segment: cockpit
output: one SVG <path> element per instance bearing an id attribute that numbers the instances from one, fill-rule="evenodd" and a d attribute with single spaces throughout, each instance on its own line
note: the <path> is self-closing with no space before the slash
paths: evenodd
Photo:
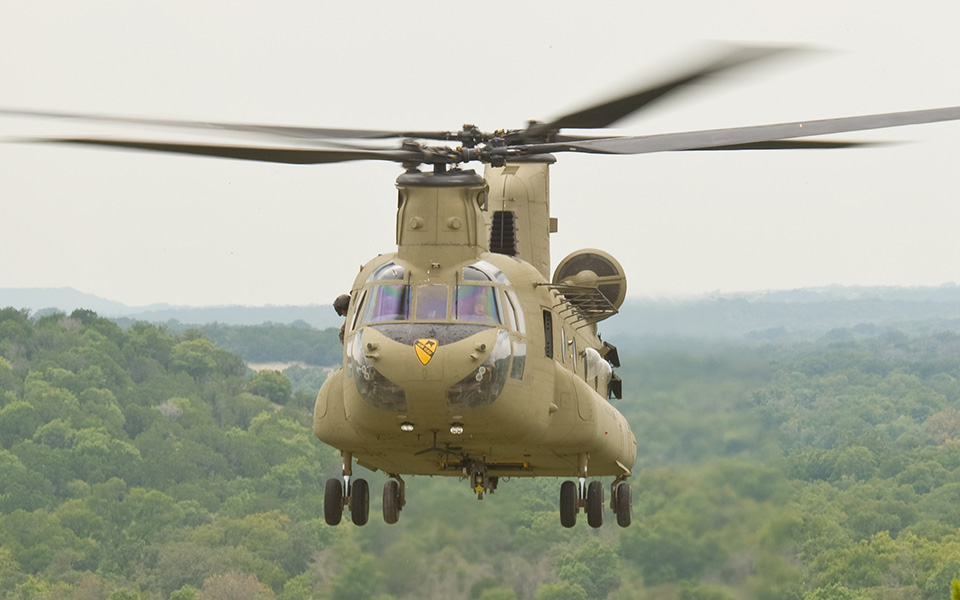
<path id="1" fill-rule="evenodd" d="M 527 345 L 519 339 L 511 339 L 511 332 L 524 335 L 524 322 L 518 298 L 505 274 L 488 261 L 478 261 L 457 270 L 451 282 L 448 272 L 446 281 L 413 281 L 402 265 L 391 261 L 374 269 L 356 297 L 357 305 L 348 328 L 353 336 L 347 345 L 347 365 L 363 398 L 375 406 L 394 411 L 405 411 L 406 397 L 403 387 L 404 374 L 390 377 L 388 365 L 372 362 L 364 339 L 379 336 L 410 347 L 412 356 L 417 346 L 430 343 L 429 356 L 417 354 L 425 370 L 434 366 L 433 353 L 472 336 L 479 336 L 475 351 L 481 351 L 479 362 L 470 362 L 465 351 L 463 358 L 466 362 L 462 381 L 448 382 L 445 394 L 448 407 L 457 410 L 475 408 L 491 403 L 499 396 L 508 378 L 523 379 Z M 461 368 L 451 363 L 444 363 L 444 378 Z M 367 328 L 377 333 L 364 333 Z"/>
<path id="2" fill-rule="evenodd" d="M 404 268 L 391 261 L 377 268 L 370 276 L 359 298 L 351 329 L 372 323 L 411 322 L 446 322 L 469 323 L 491 326 L 507 326 L 516 331 L 522 319 L 515 297 L 508 289 L 509 281 L 502 271 L 486 261 L 479 261 L 463 268 L 454 284 L 432 283 L 411 284 L 407 279 Z"/>

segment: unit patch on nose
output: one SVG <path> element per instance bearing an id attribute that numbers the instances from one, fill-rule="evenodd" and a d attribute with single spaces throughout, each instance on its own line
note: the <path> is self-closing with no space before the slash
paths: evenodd
<path id="1" fill-rule="evenodd" d="M 423 338 L 425 339 L 418 339 L 414 345 L 416 354 L 422 365 L 427 365 L 432 359 L 439 345 L 438 341 L 435 339 Z"/>

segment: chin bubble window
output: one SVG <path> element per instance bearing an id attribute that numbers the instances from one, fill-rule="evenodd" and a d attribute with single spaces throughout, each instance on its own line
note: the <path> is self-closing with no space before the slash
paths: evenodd
<path id="1" fill-rule="evenodd" d="M 494 402 L 501 394 L 505 384 L 511 356 L 510 352 L 511 346 L 508 332 L 500 330 L 495 346 L 485 361 L 465 378 L 449 388 L 446 393 L 449 410 L 457 411 L 467 409 L 478 409 Z"/>
<path id="2" fill-rule="evenodd" d="M 457 285 L 456 290 L 456 313 L 455 318 L 460 321 L 494 324 L 502 324 L 496 297 L 496 289 L 491 286 L 469 285 Z"/>

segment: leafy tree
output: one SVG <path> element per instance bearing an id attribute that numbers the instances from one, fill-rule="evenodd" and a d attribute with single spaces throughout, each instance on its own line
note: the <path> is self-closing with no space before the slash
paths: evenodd
<path id="1" fill-rule="evenodd" d="M 75 416 L 79 410 L 79 402 L 74 394 L 65 388 L 55 386 L 41 378 L 42 375 L 31 373 L 25 381 L 24 400 L 36 410 L 37 415 L 42 422 L 47 422 L 57 418 L 64 418 L 69 419 Z"/>
<path id="2" fill-rule="evenodd" d="M 557 584 L 546 584 L 539 587 L 536 597 L 537 600 L 586 600 L 588 597 L 586 592 L 580 585 L 573 583 L 566 582 Z"/>
<path id="3" fill-rule="evenodd" d="M 215 373 L 219 373 L 224 375 L 239 374 L 245 369 L 242 361 L 237 357 L 214 346 L 209 340 L 199 338 L 180 342 L 170 350 L 170 364 L 172 369 L 185 371 L 196 379 L 201 379 Z"/>
<path id="4" fill-rule="evenodd" d="M 200 590 L 190 585 L 186 585 L 170 594 L 169 600 L 202 600 L 202 598 Z"/>
<path id="5" fill-rule="evenodd" d="M 231 571 L 209 577 L 204 583 L 200 594 L 204 600 L 270 600 L 275 596 L 271 591 L 260 583 L 255 575 L 238 571 Z"/>
<path id="6" fill-rule="evenodd" d="M 477 600 L 516 600 L 517 596 L 515 591 L 511 588 L 497 586 L 486 588 L 479 596 Z"/>
<path id="7" fill-rule="evenodd" d="M 42 417 L 30 402 L 22 401 L 14 401 L 5 406 L 0 412 L 0 441 L 4 447 L 9 448 L 18 441 L 31 438 L 36 430 L 43 421 Z"/>
<path id="8" fill-rule="evenodd" d="M 379 587 L 379 579 L 376 561 L 372 556 L 364 554 L 357 559 L 350 562 L 329 584 L 329 593 L 332 600 L 364 600 L 374 597 Z"/>
<path id="9" fill-rule="evenodd" d="M 803 600 L 867 600 L 867 596 L 860 592 L 846 587 L 840 584 L 832 584 L 827 586 L 814 589 L 803 596 Z"/>
<path id="10" fill-rule="evenodd" d="M 8 360 L 0 356 L 0 392 L 5 392 L 10 395 L 0 394 L 0 399 L 7 397 L 14 397 L 20 386 L 20 379 L 14 374 L 12 365 Z M 0 323 L 1 328 L 3 323 Z"/>
<path id="11" fill-rule="evenodd" d="M 14 558 L 12 552 L 8 549 L 4 547 L 0 547 L 0 594 L 6 594 L 22 583 L 27 580 L 27 575 L 22 572 L 20 565 Z"/>
<path id="12" fill-rule="evenodd" d="M 292 392 L 292 384 L 288 378 L 278 371 L 272 370 L 263 370 L 256 373 L 247 384 L 247 389 L 253 394 L 266 398 L 276 404 L 286 404 L 290 399 Z"/>
<path id="13" fill-rule="evenodd" d="M 579 585 L 590 598 L 605 598 L 620 585 L 620 578 L 617 567 L 617 556 L 614 550 L 606 545 L 596 541 L 585 544 L 576 554 L 569 554 L 561 558 L 558 571 L 558 579 L 567 583 Z"/>

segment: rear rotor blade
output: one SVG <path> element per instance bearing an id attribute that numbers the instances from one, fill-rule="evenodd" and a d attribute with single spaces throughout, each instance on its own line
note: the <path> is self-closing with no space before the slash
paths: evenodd
<path id="1" fill-rule="evenodd" d="M 529 139 L 533 137 L 547 135 L 563 128 L 601 128 L 606 127 L 645 107 L 682 87 L 727 70 L 781 54 L 796 49 L 781 47 L 735 47 L 702 67 L 673 78 L 658 85 L 639 89 L 624 96 L 565 115 L 546 123 L 536 123 L 526 130 L 520 132 L 520 139 Z"/>
<path id="2" fill-rule="evenodd" d="M 132 149 L 179 154 L 206 156 L 264 162 L 292 164 L 319 164 L 366 160 L 381 160 L 405 163 L 435 162 L 430 160 L 427 153 L 419 150 L 369 150 L 359 149 L 345 150 L 265 147 L 178 143 L 128 140 L 84 138 L 56 138 L 25 140 L 29 142 L 67 144 Z"/>
<path id="3" fill-rule="evenodd" d="M 793 141 L 777 145 L 776 141 L 829 134 L 876 129 L 953 120 L 960 120 L 960 107 L 942 108 L 799 122 L 632 137 L 607 138 L 576 142 L 548 144 L 533 144 L 519 147 L 526 154 L 535 154 L 564 151 L 609 154 L 636 154 L 671 151 L 745 148 L 749 145 L 766 144 L 764 148 L 796 148 Z"/>

